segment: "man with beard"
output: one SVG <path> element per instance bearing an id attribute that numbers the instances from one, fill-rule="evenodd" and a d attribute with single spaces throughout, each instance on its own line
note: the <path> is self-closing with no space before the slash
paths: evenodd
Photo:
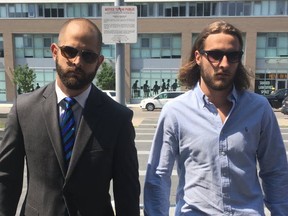
<path id="1" fill-rule="evenodd" d="M 132 123 L 133 112 L 129 109 L 116 102 L 98 89 L 92 83 L 98 69 L 104 58 L 101 54 L 102 36 L 96 25 L 87 19 L 77 18 L 67 21 L 61 28 L 58 42 L 51 45 L 52 56 L 56 63 L 57 74 L 56 81 L 31 93 L 19 96 L 9 114 L 4 137 L 0 147 L 0 216 L 6 216 L 15 215 L 22 188 L 24 161 L 25 157 L 27 169 L 27 192 L 21 210 L 21 215 L 31 215 L 58 216 L 62 215 L 81 216 L 102 216 L 123 215 L 139 216 L 139 196 L 140 192 L 137 154 L 134 141 L 135 133 Z M 113 181 L 113 199 L 109 193 L 110 187 L 110 181 Z M 114 200 L 115 206 L 115 214 L 112 205 Z"/>
<path id="2" fill-rule="evenodd" d="M 189 62 L 180 69 L 179 78 L 183 85 L 191 89 L 164 106 L 159 119 L 149 158 L 144 189 L 144 209 L 145 215 L 169 216 L 171 176 L 175 160 L 179 179 L 176 198 L 175 216 L 232 215 L 251 215 L 264 216 L 264 203 L 270 211 L 272 216 L 283 216 L 288 214 L 288 170 L 286 153 L 277 120 L 266 98 L 248 91 L 249 87 L 249 74 L 242 64 L 243 45 L 242 34 L 237 28 L 224 21 L 218 21 L 211 24 L 201 32 L 193 46 Z"/>

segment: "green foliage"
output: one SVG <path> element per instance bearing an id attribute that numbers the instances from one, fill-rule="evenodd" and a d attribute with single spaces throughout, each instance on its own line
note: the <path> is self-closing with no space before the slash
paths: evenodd
<path id="1" fill-rule="evenodd" d="M 14 78 L 13 80 L 16 85 L 17 85 L 18 93 L 25 93 L 30 92 L 34 90 L 34 88 L 33 84 L 36 78 L 36 74 L 35 74 L 34 70 L 30 69 L 27 64 L 23 66 L 19 65 L 14 69 Z"/>
<path id="2" fill-rule="evenodd" d="M 99 70 L 97 74 L 97 76 L 96 85 L 103 90 L 115 90 L 115 73 L 111 65 L 110 66 L 107 62 L 103 62 L 100 69 Z"/>

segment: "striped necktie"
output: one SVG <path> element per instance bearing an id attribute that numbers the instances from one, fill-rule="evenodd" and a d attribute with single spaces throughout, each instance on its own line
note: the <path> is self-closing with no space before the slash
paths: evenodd
<path id="1" fill-rule="evenodd" d="M 61 133 L 65 159 L 67 167 L 68 167 L 69 163 L 72 153 L 72 151 L 75 139 L 75 120 L 73 115 L 72 106 L 76 103 L 76 99 L 67 97 L 62 100 L 65 102 L 65 108 L 63 113 L 60 118 L 61 119 L 60 124 Z"/>

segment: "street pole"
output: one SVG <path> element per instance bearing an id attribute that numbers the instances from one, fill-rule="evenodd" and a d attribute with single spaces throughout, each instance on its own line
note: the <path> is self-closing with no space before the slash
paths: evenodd
<path id="1" fill-rule="evenodd" d="M 125 66 L 124 62 L 125 62 L 124 56 L 125 58 L 125 49 L 124 44 L 120 41 L 115 43 L 115 63 L 116 83 L 116 99 L 120 104 L 124 105 L 126 104 L 125 99 Z M 119 7 L 124 5 L 124 0 L 115 0 L 115 2 L 114 6 L 119 6 Z"/>

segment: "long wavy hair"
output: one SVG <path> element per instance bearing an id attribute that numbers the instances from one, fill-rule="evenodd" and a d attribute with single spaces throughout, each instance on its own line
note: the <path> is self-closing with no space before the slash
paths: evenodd
<path id="1" fill-rule="evenodd" d="M 179 71 L 178 78 L 181 84 L 181 85 L 185 86 L 189 89 L 194 88 L 197 83 L 200 79 L 200 75 L 201 67 L 196 63 L 195 56 L 195 51 L 200 50 L 204 48 L 204 44 L 207 37 L 212 34 L 217 34 L 222 33 L 232 35 L 238 38 L 240 45 L 241 51 L 243 48 L 243 41 L 241 31 L 232 25 L 224 21 L 216 21 L 207 26 L 199 35 L 196 40 L 192 48 L 189 60 L 186 64 L 181 67 Z M 247 69 L 243 65 L 241 61 L 238 65 L 237 71 L 234 80 L 234 85 L 237 90 L 244 90 L 250 88 L 250 81 L 249 77 L 250 75 Z"/>

